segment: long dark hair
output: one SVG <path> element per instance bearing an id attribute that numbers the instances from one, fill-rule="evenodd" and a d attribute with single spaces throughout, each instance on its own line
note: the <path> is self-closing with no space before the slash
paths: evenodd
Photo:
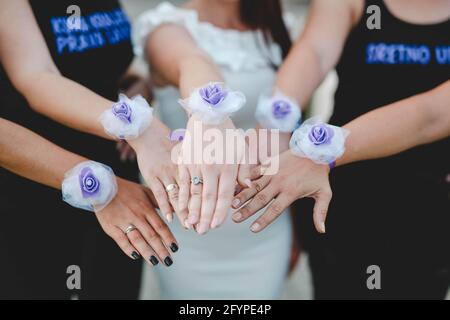
<path id="1" fill-rule="evenodd" d="M 292 45 L 292 42 L 288 31 L 283 19 L 281 0 L 240 0 L 240 12 L 242 21 L 250 27 L 257 29 L 261 29 L 264 33 L 266 37 L 277 43 L 281 47 L 284 59 L 287 55 Z"/>

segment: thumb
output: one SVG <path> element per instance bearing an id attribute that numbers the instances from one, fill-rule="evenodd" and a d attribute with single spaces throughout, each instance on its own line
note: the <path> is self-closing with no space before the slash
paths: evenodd
<path id="1" fill-rule="evenodd" d="M 325 224 L 327 216 L 329 205 L 332 198 L 332 193 L 331 189 L 327 189 L 327 190 L 319 192 L 315 199 L 315 203 L 313 211 L 313 218 L 315 227 L 318 232 L 322 234 L 326 234 L 326 228 Z"/>

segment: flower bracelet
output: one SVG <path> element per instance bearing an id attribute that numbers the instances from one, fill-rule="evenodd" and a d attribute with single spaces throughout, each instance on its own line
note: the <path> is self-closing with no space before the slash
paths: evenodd
<path id="1" fill-rule="evenodd" d="M 330 169 L 334 168 L 336 160 L 344 154 L 345 150 L 345 141 L 349 134 L 348 130 L 321 122 L 314 118 L 311 118 L 304 122 L 293 134 L 290 141 L 290 148 L 293 153 L 298 156 L 308 158 L 319 164 L 328 165 Z"/>
<path id="2" fill-rule="evenodd" d="M 261 95 L 256 109 L 255 116 L 258 122 L 266 129 L 278 129 L 282 132 L 290 133 L 294 131 L 299 125 L 301 118 L 300 106 L 293 99 L 288 97 L 279 91 L 276 91 L 274 95 Z"/>
<path id="3" fill-rule="evenodd" d="M 124 140 L 122 139 L 130 140 L 135 139 L 141 135 L 150 125 L 153 118 L 153 110 L 142 96 L 137 96 L 131 99 L 123 94 L 119 94 L 119 101 L 101 115 L 99 119 L 104 128 L 106 133 L 114 138 Z"/>
<path id="4" fill-rule="evenodd" d="M 231 91 L 225 88 L 223 84 L 219 83 L 209 83 L 208 85 L 194 90 L 188 98 L 183 100 L 179 100 L 179 103 L 187 110 L 195 114 L 199 115 L 203 123 L 210 124 L 218 124 L 224 121 L 224 119 L 241 109 L 246 102 L 246 98 L 243 93 L 236 91 Z"/>
<path id="5" fill-rule="evenodd" d="M 87 161 L 79 164 L 65 174 L 65 178 L 62 184 L 62 199 L 73 207 L 93 212 L 102 210 L 111 202 L 117 193 L 118 188 L 115 175 L 110 167 L 94 161 Z"/>

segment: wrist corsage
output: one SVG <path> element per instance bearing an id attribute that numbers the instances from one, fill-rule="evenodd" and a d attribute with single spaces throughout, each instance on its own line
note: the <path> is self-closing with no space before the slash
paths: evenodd
<path id="1" fill-rule="evenodd" d="M 87 161 L 79 164 L 65 174 L 65 178 L 62 184 L 62 196 L 64 201 L 74 207 L 93 212 L 102 210 L 110 203 L 117 193 L 118 188 L 115 175 L 110 167 L 94 161 Z"/>
<path id="2" fill-rule="evenodd" d="M 306 121 L 296 130 L 294 132 L 290 141 L 290 148 L 293 153 L 298 156 L 308 158 L 317 163 L 327 165 L 332 169 L 335 165 L 335 161 L 343 155 L 345 151 L 345 141 L 349 134 L 348 130 L 321 122 L 314 118 Z"/>
<path id="3" fill-rule="evenodd" d="M 150 125 L 153 118 L 153 110 L 142 96 L 137 96 L 131 99 L 123 94 L 119 94 L 119 101 L 113 105 L 110 109 L 105 111 L 100 117 L 100 121 L 104 128 L 106 133 L 114 138 L 130 140 L 135 139 L 141 135 Z"/>
<path id="4" fill-rule="evenodd" d="M 270 96 L 266 95 L 261 95 L 256 109 L 255 116 L 258 122 L 266 129 L 278 129 L 282 132 L 293 132 L 299 125 L 301 118 L 300 106 L 293 99 L 288 97 L 279 91 L 278 90 L 275 94 Z"/>
<path id="5" fill-rule="evenodd" d="M 204 123 L 209 124 L 218 124 L 224 121 L 224 119 L 241 109 L 246 104 L 246 98 L 243 93 L 226 89 L 222 83 L 211 83 L 203 87 L 194 90 L 188 98 L 184 100 L 179 100 L 179 103 L 187 110 L 193 114 L 197 114 Z"/>

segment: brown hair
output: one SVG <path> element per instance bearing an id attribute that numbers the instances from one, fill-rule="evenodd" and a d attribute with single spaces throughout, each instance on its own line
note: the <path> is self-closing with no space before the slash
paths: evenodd
<path id="1" fill-rule="evenodd" d="M 283 19 L 281 0 L 240 0 L 240 7 L 241 20 L 249 26 L 256 29 L 260 29 L 264 32 L 266 37 L 277 43 L 281 47 L 284 59 L 287 55 L 292 45 L 292 42 L 288 31 Z"/>

